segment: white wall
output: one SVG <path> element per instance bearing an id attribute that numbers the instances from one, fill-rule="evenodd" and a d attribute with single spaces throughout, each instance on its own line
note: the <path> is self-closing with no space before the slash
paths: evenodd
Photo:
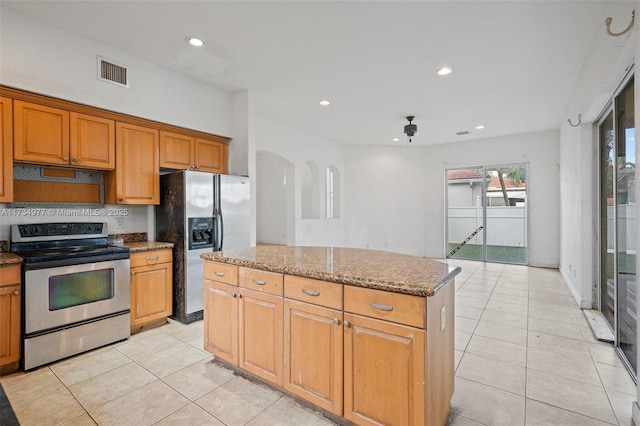
<path id="1" fill-rule="evenodd" d="M 347 195 L 347 205 L 345 210 L 346 224 L 345 242 L 347 246 L 385 250 L 420 256 L 425 256 L 425 244 L 424 237 L 426 209 L 434 201 L 425 194 L 426 170 L 425 160 L 427 148 L 415 146 L 402 147 L 353 145 L 345 147 L 345 191 Z M 441 229 L 445 222 L 440 222 Z"/>
<path id="2" fill-rule="evenodd" d="M 302 182 L 302 170 L 307 167 L 306 160 L 313 160 L 318 166 L 321 176 L 319 180 L 320 187 L 320 194 L 324 194 L 325 188 L 324 172 L 327 167 L 334 166 L 341 172 L 342 180 L 341 186 L 349 179 L 344 176 L 345 171 L 344 156 L 344 146 L 311 133 L 288 126 L 261 116 L 256 116 L 256 150 L 274 153 L 293 163 L 295 180 L 294 185 L 294 244 L 299 245 L 321 245 L 340 246 L 344 245 L 344 214 L 341 218 L 327 219 L 322 216 L 318 219 L 302 219 L 302 204 L 301 200 Z M 343 194 L 340 204 L 344 210 L 345 203 Z M 265 200 L 273 197 L 268 194 L 263 194 Z M 324 203 L 320 210 L 324 213 Z M 280 191 L 279 187 L 273 190 Z M 259 205 L 258 210 L 263 209 Z M 345 190 L 339 193 L 344 194 Z"/>
<path id="3" fill-rule="evenodd" d="M 0 8 L 0 84 L 131 115 L 214 134 L 232 136 L 232 94 L 203 84 L 105 46 L 31 19 L 5 8 Z M 115 230 L 115 217 L 107 216 L 99 220 L 107 220 L 111 233 L 147 232 L 151 239 L 154 234 L 153 206 L 129 206 L 129 214 L 124 217 L 124 228 Z M 127 66 L 132 77 L 129 89 L 96 80 L 96 54 Z M 0 241 L 9 239 L 9 224 L 42 221 L 69 221 L 69 217 L 54 213 L 39 217 L 11 216 L 16 213 L 4 204 L 0 204 L 0 213 L 5 212 L 6 216 L 0 216 Z M 72 218 L 78 221 L 91 221 L 97 218 L 82 215 L 82 209 L 75 209 L 80 215 Z"/>
<path id="4" fill-rule="evenodd" d="M 559 228 L 560 220 L 558 178 L 558 131 L 549 131 L 532 133 L 434 146 L 427 149 L 424 166 L 426 187 L 423 195 L 427 201 L 425 236 L 426 241 L 425 254 L 430 257 L 444 257 L 444 213 L 445 169 L 486 165 L 494 165 L 529 162 L 529 173 L 527 181 L 530 221 L 530 262 L 531 266 L 557 267 L 559 260 Z"/>
<path id="5" fill-rule="evenodd" d="M 3 7 L 0 11 L 0 37 L 2 41 L 0 53 L 0 84 L 59 98 L 196 130 L 227 136 L 231 136 L 231 94 L 169 71 L 121 52 L 21 15 Z M 127 66 L 131 79 L 129 88 L 124 88 L 97 80 L 96 59 L 97 54 Z"/>
<path id="6" fill-rule="evenodd" d="M 445 169 L 526 162 L 529 162 L 528 188 L 530 207 L 530 264 L 534 266 L 557 267 L 559 260 L 559 244 L 558 139 L 556 130 L 506 137 L 424 147 L 412 146 L 405 147 L 345 146 L 346 191 L 348 196 L 346 239 L 346 246 L 380 249 L 436 258 L 445 258 Z"/>

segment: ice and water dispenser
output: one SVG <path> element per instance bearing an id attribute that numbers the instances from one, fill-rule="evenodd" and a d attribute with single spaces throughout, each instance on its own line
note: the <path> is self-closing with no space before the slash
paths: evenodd
<path id="1" fill-rule="evenodd" d="M 213 247 L 214 236 L 213 229 L 214 223 L 213 218 L 188 218 L 189 242 L 189 250 L 194 250 Z"/>

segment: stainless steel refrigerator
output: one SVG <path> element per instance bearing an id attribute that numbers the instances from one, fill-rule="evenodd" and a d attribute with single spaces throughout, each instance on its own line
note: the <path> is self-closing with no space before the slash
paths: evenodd
<path id="1" fill-rule="evenodd" d="M 180 171 L 161 175 L 160 180 L 161 192 L 160 205 L 156 206 L 156 241 L 173 242 L 173 318 L 185 324 L 203 318 L 203 260 L 199 257 L 202 253 L 250 246 L 250 185 L 248 177 L 227 175 L 190 171 Z"/>

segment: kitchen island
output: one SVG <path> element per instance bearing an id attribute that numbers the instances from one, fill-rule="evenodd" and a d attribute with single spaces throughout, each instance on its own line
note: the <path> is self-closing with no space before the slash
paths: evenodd
<path id="1" fill-rule="evenodd" d="M 454 278 L 461 270 L 435 260 L 375 250 L 323 247 L 258 246 L 251 248 L 203 254 L 204 266 L 204 347 L 218 359 L 316 406 L 335 419 L 344 419 L 355 424 L 444 425 L 448 418 L 454 383 Z"/>

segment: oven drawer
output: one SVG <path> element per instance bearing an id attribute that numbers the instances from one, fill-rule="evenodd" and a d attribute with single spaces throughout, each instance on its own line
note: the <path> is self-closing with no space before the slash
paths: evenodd
<path id="1" fill-rule="evenodd" d="M 24 302 L 25 334 L 34 333 L 129 310 L 130 300 L 129 259 L 116 260 L 32 270 L 25 270 L 24 289 Z"/>
<path id="2" fill-rule="evenodd" d="M 133 268 L 141 266 L 147 266 L 162 263 L 172 262 L 172 250 L 168 249 L 161 250 L 157 250 L 134 253 L 130 254 L 130 267 Z"/>

